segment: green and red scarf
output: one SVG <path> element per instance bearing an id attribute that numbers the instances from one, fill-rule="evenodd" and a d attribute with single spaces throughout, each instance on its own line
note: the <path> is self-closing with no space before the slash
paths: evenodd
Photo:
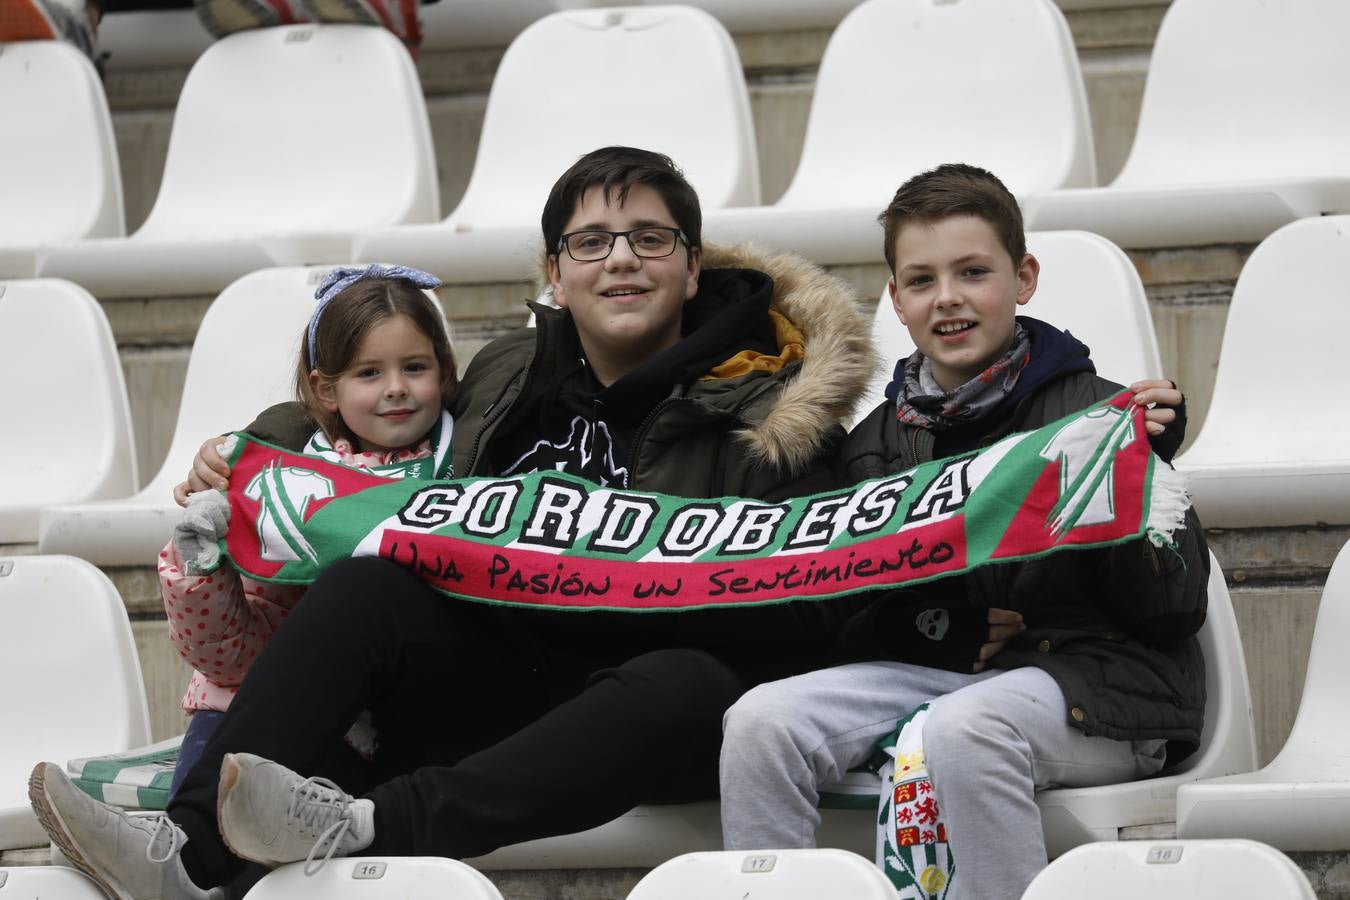
<path id="1" fill-rule="evenodd" d="M 981 451 L 932 462 L 837 491 L 775 503 L 739 498 L 692 499 L 607 488 L 561 473 L 434 481 L 386 478 L 242 437 L 231 454 L 231 526 L 221 548 L 238 570 L 261 581 L 305 585 L 335 560 L 358 555 L 381 556 L 405 567 L 451 598 L 562 610 L 669 611 L 814 600 L 957 574 L 983 564 L 1029 558 L 1071 547 L 1103 546 L 1147 535 L 1163 543 L 1180 524 L 1187 504 L 1182 479 L 1151 453 L 1141 409 L 1124 393 L 1035 431 L 1013 435 Z"/>

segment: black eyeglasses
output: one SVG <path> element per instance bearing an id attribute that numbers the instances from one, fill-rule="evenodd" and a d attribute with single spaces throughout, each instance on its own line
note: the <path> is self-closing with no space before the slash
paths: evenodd
<path id="1" fill-rule="evenodd" d="M 556 249 L 559 253 L 565 248 L 569 256 L 577 261 L 585 262 L 605 260 L 611 253 L 618 238 L 625 237 L 634 255 L 642 258 L 651 259 L 665 258 L 673 254 L 678 242 L 689 243 L 681 229 L 665 226 L 646 226 L 625 231 L 586 230 L 563 234 L 560 238 Z"/>

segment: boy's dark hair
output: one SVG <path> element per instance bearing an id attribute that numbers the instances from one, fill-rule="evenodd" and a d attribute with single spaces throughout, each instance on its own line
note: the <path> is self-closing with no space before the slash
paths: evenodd
<path id="1" fill-rule="evenodd" d="M 1014 196 L 996 176 L 982 168 L 962 163 L 948 163 L 913 177 L 900 186 L 891 202 L 877 220 L 884 226 L 884 254 L 891 273 L 896 273 L 895 244 L 901 227 L 911 221 L 928 223 L 955 215 L 974 215 L 988 222 L 1011 257 L 1014 267 L 1019 266 L 1026 253 L 1026 243 L 1021 210 Z"/>
<path id="2" fill-rule="evenodd" d="M 695 191 L 669 157 L 652 151 L 622 146 L 610 146 L 586 153 L 555 182 L 544 207 L 541 219 L 546 255 L 556 254 L 560 237 L 587 189 L 601 185 L 605 196 L 622 204 L 634 185 L 648 185 L 658 192 L 687 240 L 689 249 L 701 247 L 701 208 Z"/>
<path id="3" fill-rule="evenodd" d="M 319 401 L 309 381 L 310 370 L 317 370 L 322 380 L 331 385 L 350 367 L 366 335 L 375 326 L 398 315 L 407 316 L 417 329 L 428 338 L 445 382 L 442 391 L 442 404 L 446 409 L 458 383 L 456 365 L 441 311 L 433 300 L 408 280 L 399 278 L 363 278 L 337 293 L 324 310 L 315 331 L 316 359 L 310 360 L 306 330 L 299 339 L 301 347 L 296 373 L 296 394 L 329 440 L 345 438 L 360 446 L 359 439 L 346 425 L 338 414 L 328 412 Z"/>

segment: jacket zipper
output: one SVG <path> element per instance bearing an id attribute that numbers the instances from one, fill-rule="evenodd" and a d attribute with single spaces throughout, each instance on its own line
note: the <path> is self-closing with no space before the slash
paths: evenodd
<path id="1" fill-rule="evenodd" d="M 690 398 L 686 396 L 672 398 L 668 397 L 654 407 L 640 425 L 636 433 L 630 453 L 629 466 L 630 477 L 628 489 L 637 489 L 637 470 L 636 465 L 640 448 L 652 423 L 667 408 L 679 402 L 690 402 Z"/>
<path id="2" fill-rule="evenodd" d="M 483 426 L 476 433 L 467 466 L 463 477 L 467 477 L 474 472 L 483 437 L 511 407 L 510 403 L 503 406 L 502 400 L 515 384 L 515 380 L 507 382 L 485 412 L 485 420 Z M 529 382 L 529 369 L 527 366 L 520 394 L 523 393 Z"/>

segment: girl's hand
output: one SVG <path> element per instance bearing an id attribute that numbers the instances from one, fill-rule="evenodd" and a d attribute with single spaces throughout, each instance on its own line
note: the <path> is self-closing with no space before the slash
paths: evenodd
<path id="1" fill-rule="evenodd" d="M 226 491 L 229 486 L 230 467 L 221 454 L 222 437 L 213 437 L 203 443 L 193 461 L 193 465 L 185 481 L 174 487 L 174 500 L 181 506 L 187 506 L 189 495 L 208 490 Z"/>
<path id="2" fill-rule="evenodd" d="M 228 501 L 224 494 L 214 490 L 209 490 L 193 494 L 174 530 L 173 541 L 179 557 L 183 560 L 187 574 L 198 574 L 212 571 L 219 566 L 220 559 L 219 542 L 228 531 L 230 511 Z"/>

